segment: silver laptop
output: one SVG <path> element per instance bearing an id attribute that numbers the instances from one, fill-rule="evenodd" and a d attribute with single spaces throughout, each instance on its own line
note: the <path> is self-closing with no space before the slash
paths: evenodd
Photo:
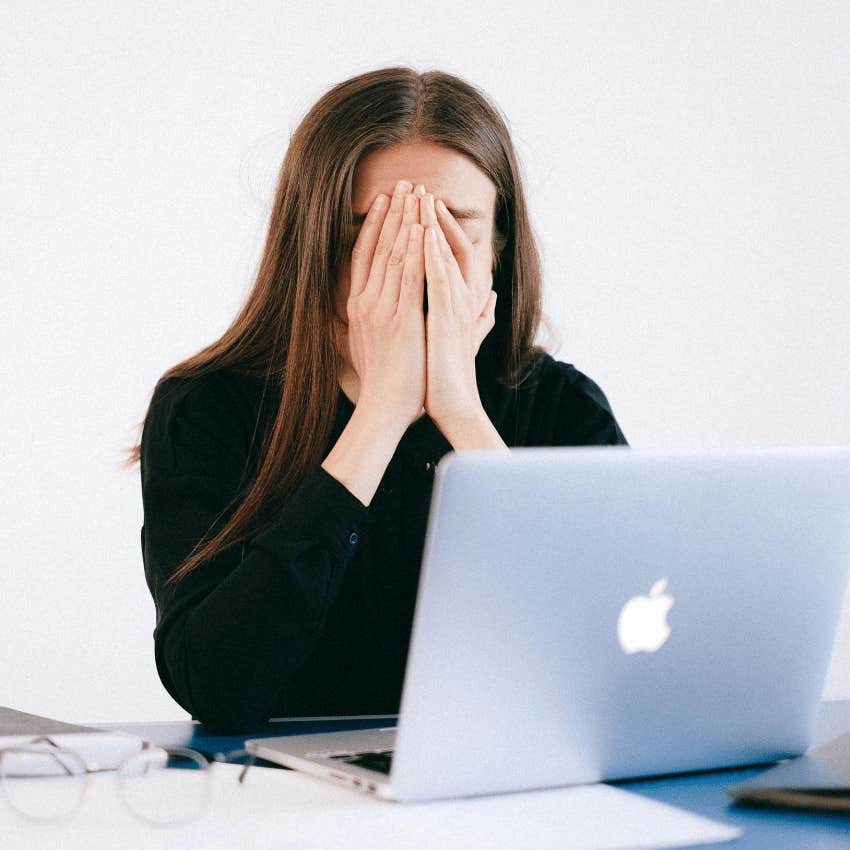
<path id="1" fill-rule="evenodd" d="M 392 800 L 415 801 L 507 792 L 773 761 L 803 753 L 811 742 L 850 566 L 850 447 L 667 450 L 596 447 L 517 447 L 510 452 L 474 451 L 445 454 L 436 469 L 404 685 L 396 728 L 248 739 L 246 748 L 261 757 Z"/>

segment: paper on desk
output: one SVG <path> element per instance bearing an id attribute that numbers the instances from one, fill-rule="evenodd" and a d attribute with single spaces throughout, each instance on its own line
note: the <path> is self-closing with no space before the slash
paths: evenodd
<path id="1" fill-rule="evenodd" d="M 0 828 L 4 848 L 83 850 L 119 846 L 124 850 L 183 850 L 215 850 L 234 847 L 285 850 L 328 850 L 334 848 L 381 850 L 505 850 L 518 848 L 592 850 L 607 848 L 666 848 L 733 840 L 742 830 L 609 785 L 599 784 L 445 801 L 404 804 L 383 801 L 299 772 L 253 766 L 241 786 L 237 780 L 242 766 L 218 763 L 212 766 L 212 810 L 194 824 L 177 827 L 155 827 L 142 824 L 123 809 L 110 774 L 93 775 L 87 803 L 68 826 L 33 824 L 18 819 L 11 810 L 0 808 Z"/>
<path id="2" fill-rule="evenodd" d="M 72 750 L 81 756 L 90 767 L 117 767 L 123 759 L 142 748 L 143 739 L 136 735 L 119 730 L 104 730 L 97 727 L 71 723 L 53 718 L 26 712 L 7 706 L 0 706 L 0 748 L 11 747 L 26 744 L 34 738 L 47 735 L 60 747 Z"/>

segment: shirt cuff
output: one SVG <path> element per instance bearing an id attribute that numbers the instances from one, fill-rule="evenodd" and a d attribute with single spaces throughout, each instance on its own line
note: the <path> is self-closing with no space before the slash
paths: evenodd
<path id="1" fill-rule="evenodd" d="M 361 532 L 376 521 L 373 512 L 346 487 L 320 465 L 308 473 L 283 506 L 273 516 L 270 527 L 254 538 L 253 545 L 275 550 L 297 541 L 316 540 L 328 547 L 339 557 L 350 556 L 356 548 Z"/>

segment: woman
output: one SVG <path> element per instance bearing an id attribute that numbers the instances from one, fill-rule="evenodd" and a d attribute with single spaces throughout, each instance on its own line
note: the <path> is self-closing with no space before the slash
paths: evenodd
<path id="1" fill-rule="evenodd" d="M 155 659 L 164 688 L 195 718 L 222 732 L 255 728 L 270 716 L 394 713 L 398 712 L 435 465 L 447 451 L 532 445 L 627 444 L 602 390 L 588 377 L 532 343 L 541 319 L 541 270 L 514 152 L 505 123 L 479 90 L 449 74 L 394 67 L 368 72 L 335 86 L 318 101 L 298 127 L 285 154 L 257 279 L 239 315 L 219 340 L 168 371 L 157 382 L 131 462 L 140 459 L 144 513 L 141 540 L 146 579 L 156 606 Z"/>

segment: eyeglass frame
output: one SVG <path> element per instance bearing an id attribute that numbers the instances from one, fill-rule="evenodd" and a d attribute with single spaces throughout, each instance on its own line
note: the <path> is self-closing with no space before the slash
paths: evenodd
<path id="1" fill-rule="evenodd" d="M 67 821 L 73 818 L 84 805 L 90 782 L 90 776 L 95 773 L 112 772 L 117 776 L 122 767 L 146 750 L 161 749 L 169 755 L 183 755 L 187 753 L 198 756 L 205 766 L 202 770 L 209 771 L 214 762 L 228 763 L 230 759 L 247 755 L 248 759 L 238 777 L 238 781 L 241 785 L 249 768 L 254 765 L 257 756 L 243 748 L 222 753 L 218 752 L 210 756 L 203 752 L 189 747 L 160 745 L 144 740 L 139 750 L 129 754 L 115 767 L 93 767 L 76 751 L 60 745 L 50 735 L 42 735 L 0 749 L 0 786 L 10 808 L 21 817 L 41 823 Z M 69 775 L 80 776 L 83 781 L 83 791 L 75 808 L 67 814 L 56 817 L 44 817 L 32 816 L 15 807 L 10 798 L 3 778 L 2 763 L 5 752 L 34 752 L 24 748 L 44 742 L 49 743 L 53 750 L 36 751 L 56 756 L 59 753 L 67 753 L 79 761 L 85 769 L 81 774 L 72 773 L 60 758 L 55 759 Z M 207 805 L 209 798 L 205 798 L 204 807 L 196 814 L 178 821 L 157 821 L 143 816 L 133 809 L 120 793 L 119 795 L 126 809 L 139 820 L 160 826 L 183 824 L 200 817 Z"/>

